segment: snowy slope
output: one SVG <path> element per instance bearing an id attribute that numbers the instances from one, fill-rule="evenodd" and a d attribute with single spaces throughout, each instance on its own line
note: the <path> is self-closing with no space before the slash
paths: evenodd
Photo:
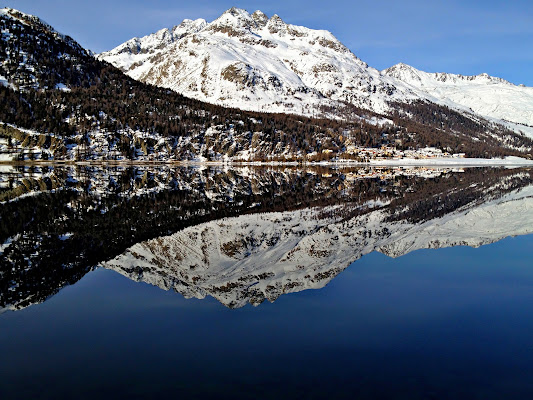
<path id="1" fill-rule="evenodd" d="M 408 85 L 422 97 L 426 97 L 452 107 L 459 105 L 465 107 L 482 116 L 515 122 L 521 124 L 533 126 L 533 88 L 515 85 L 500 78 L 492 77 L 486 74 L 482 74 L 474 76 L 467 76 L 443 73 L 429 73 L 418 70 L 408 65 L 400 63 L 383 71 L 383 74 L 397 79 Z"/>
<path id="2" fill-rule="evenodd" d="M 309 115 L 316 114 L 321 105 L 338 105 L 342 101 L 380 112 L 387 109 L 387 100 L 403 100 L 414 97 L 404 85 L 370 67 L 353 54 L 328 31 L 310 29 L 285 23 L 278 15 L 269 18 L 260 11 L 250 14 L 244 10 L 232 8 L 207 25 L 204 20 L 186 21 L 171 31 L 163 30 L 140 39 L 135 38 L 108 52 L 100 54 L 99 58 L 109 61 L 135 79 L 175 90 L 188 96 L 213 103 L 246 109 L 287 112 Z"/>
<path id="3" fill-rule="evenodd" d="M 274 301 L 282 294 L 323 287 L 350 264 L 364 255 L 376 251 L 395 257 L 423 248 L 438 248 L 462 245 L 475 247 L 497 241 L 508 236 L 533 233 L 533 187 L 530 186 L 478 205 L 474 204 L 441 217 L 420 223 L 411 223 L 407 221 L 387 222 L 388 211 L 381 209 L 345 221 L 319 217 L 334 209 L 308 209 L 291 212 L 248 215 L 214 221 L 186 229 L 173 235 L 136 244 L 119 257 L 103 265 L 132 279 L 147 282 L 167 290 L 173 289 L 188 298 L 212 296 L 228 307 L 241 307 L 249 303 L 256 305 L 265 300 Z"/>

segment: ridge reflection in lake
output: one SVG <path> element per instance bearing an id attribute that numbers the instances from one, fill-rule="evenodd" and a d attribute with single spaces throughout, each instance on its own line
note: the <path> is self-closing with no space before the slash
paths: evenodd
<path id="1" fill-rule="evenodd" d="M 257 169 L 183 168 L 158 167 L 104 168 L 90 167 L 12 168 L 7 167 L 0 178 L 2 204 L 0 234 L 1 251 L 0 308 L 15 310 L 43 301 L 63 287 L 76 282 L 99 264 L 135 280 L 147 282 L 167 290 L 172 289 L 189 298 L 211 296 L 230 308 L 239 308 L 248 303 L 258 305 L 266 299 L 273 301 L 283 294 L 322 287 L 354 261 L 375 250 L 395 258 L 416 249 L 465 245 L 477 247 L 510 236 L 533 232 L 533 171 L 529 169 L 468 168 L 464 169 L 392 168 L 326 169 Z"/>
<path id="2" fill-rule="evenodd" d="M 525 169 L 269 169 L 172 168 L 168 167 L 99 168 L 91 167 L 18 168 L 2 167 L 0 178 L 0 302 L 0 399 L 140 398 L 351 398 L 470 399 L 531 398 L 533 394 L 533 317 L 533 271 L 531 259 L 533 220 L 533 170 Z"/>

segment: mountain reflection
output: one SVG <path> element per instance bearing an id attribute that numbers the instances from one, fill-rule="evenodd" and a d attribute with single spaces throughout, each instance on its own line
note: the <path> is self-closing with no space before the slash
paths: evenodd
<path id="1" fill-rule="evenodd" d="M 131 279 L 147 282 L 167 290 L 172 289 L 188 297 L 212 296 L 230 308 L 276 300 L 281 294 L 322 287 L 354 261 L 374 250 L 395 257 L 416 249 L 462 245 L 477 246 L 509 236 L 532 233 L 533 227 L 533 170 L 484 168 L 455 169 L 399 168 L 302 169 L 294 168 L 251 168 L 111 167 L 70 167 L 50 168 L 3 167 L 0 174 L 0 309 L 20 309 L 43 301 L 63 287 L 76 282 L 97 265 L 115 270 Z"/>

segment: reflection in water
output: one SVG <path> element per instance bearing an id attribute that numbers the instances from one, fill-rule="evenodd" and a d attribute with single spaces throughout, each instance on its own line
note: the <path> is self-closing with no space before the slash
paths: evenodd
<path id="1" fill-rule="evenodd" d="M 509 236 L 531 233 L 533 228 L 533 169 L 477 169 L 453 170 L 420 168 L 292 169 L 238 168 L 234 169 L 150 167 L 125 168 L 70 167 L 5 169 L 0 172 L 0 308 L 20 309 L 45 300 L 63 287 L 77 281 L 98 264 L 134 279 L 177 291 L 188 297 L 213 296 L 230 308 L 276 300 L 281 294 L 322 287 L 355 260 L 374 250 L 395 257 L 416 249 L 462 245 L 477 246 Z"/>

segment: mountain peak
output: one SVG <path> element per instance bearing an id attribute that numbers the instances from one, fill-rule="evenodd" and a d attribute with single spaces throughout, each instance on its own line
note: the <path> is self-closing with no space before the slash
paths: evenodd
<path id="1" fill-rule="evenodd" d="M 263 27 L 268 23 L 268 16 L 261 11 L 260 10 L 256 10 L 251 16 L 257 24 L 258 26 L 262 28 Z"/>
<path id="2" fill-rule="evenodd" d="M 171 35 L 170 31 L 168 28 L 165 28 L 161 29 L 154 34 L 157 39 L 163 40 Z"/>
<path id="3" fill-rule="evenodd" d="M 482 73 L 474 77 L 475 79 L 480 80 L 487 81 L 493 83 L 501 83 L 505 84 L 514 85 L 502 78 L 492 76 L 486 73 Z"/>
<path id="4" fill-rule="evenodd" d="M 234 21 L 240 23 L 244 23 L 245 26 L 248 23 L 253 20 L 250 14 L 244 9 L 237 8 L 233 7 L 223 13 L 218 19 L 213 22 L 220 20 L 229 21 Z"/>
<path id="5" fill-rule="evenodd" d="M 193 34 L 201 30 L 207 26 L 206 19 L 201 18 L 194 20 L 189 19 L 185 19 L 178 25 L 172 28 L 172 34 L 175 39 L 179 39 L 189 34 Z"/>
<path id="6" fill-rule="evenodd" d="M 397 79 L 404 81 L 421 81 L 420 71 L 413 67 L 401 62 L 386 69 L 381 72 L 385 75 L 391 76 Z"/>
<path id="7" fill-rule="evenodd" d="M 244 9 L 239 8 L 235 7 L 231 7 L 231 8 L 225 11 L 222 15 L 229 14 L 235 16 L 244 15 L 242 14 L 250 16 L 249 15 L 249 13 Z"/>
<path id="8" fill-rule="evenodd" d="M 404 69 L 415 70 L 415 68 L 409 65 L 402 62 L 401 62 L 389 68 L 401 69 Z"/>
<path id="9" fill-rule="evenodd" d="M 400 62 L 384 70 L 384 72 L 406 71 L 414 71 L 418 72 L 419 70 L 409 65 L 402 62 Z"/>
<path id="10" fill-rule="evenodd" d="M 283 33 L 287 28 L 287 24 L 276 14 L 274 14 L 268 21 L 267 26 L 270 32 L 273 33 Z"/>
<path id="11" fill-rule="evenodd" d="M 270 32 L 283 34 L 287 29 L 287 24 L 283 21 L 279 15 L 275 14 L 270 18 L 260 10 L 255 11 L 253 14 L 249 14 L 246 10 L 234 7 L 233 7 L 226 11 L 218 18 L 210 24 L 210 30 L 222 32 L 232 36 L 238 36 L 242 35 L 243 31 L 251 31 L 255 29 L 260 29 L 267 27 Z"/>
<path id="12" fill-rule="evenodd" d="M 230 36 L 241 36 L 245 31 L 249 31 L 256 26 L 256 22 L 246 10 L 233 7 L 224 12 L 221 16 L 211 23 L 209 25 L 208 29 L 211 31 L 224 33 Z"/>

